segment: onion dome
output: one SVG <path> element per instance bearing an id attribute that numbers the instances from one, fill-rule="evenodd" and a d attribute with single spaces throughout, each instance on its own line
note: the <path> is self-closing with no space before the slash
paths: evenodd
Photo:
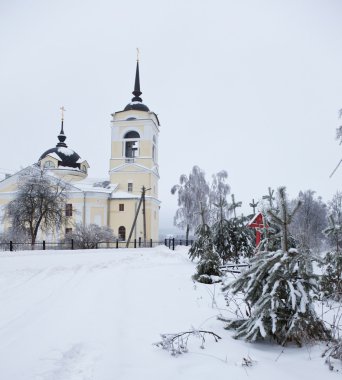
<path id="1" fill-rule="evenodd" d="M 139 66 L 139 61 L 137 60 L 136 72 L 135 79 L 134 91 L 131 93 L 135 96 L 132 99 L 131 103 L 127 104 L 123 111 L 136 110 L 148 112 L 150 111 L 148 107 L 144 104 L 143 105 L 142 100 L 140 96 L 143 93 L 140 91 L 140 87 Z"/>
<path id="2" fill-rule="evenodd" d="M 53 161 L 49 161 L 45 162 L 45 167 L 51 169 L 58 169 L 58 168 L 62 169 L 85 170 L 81 166 L 83 160 L 81 158 L 76 152 L 68 147 L 65 142 L 66 138 L 64 131 L 63 125 L 64 121 L 62 117 L 61 125 L 61 129 L 58 138 L 59 142 L 57 143 L 56 147 L 49 149 L 40 156 L 39 161 L 40 162 L 48 156 L 54 159 Z"/>

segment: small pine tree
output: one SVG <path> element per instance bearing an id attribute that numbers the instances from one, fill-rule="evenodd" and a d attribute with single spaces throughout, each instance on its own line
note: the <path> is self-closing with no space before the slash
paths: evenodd
<path id="1" fill-rule="evenodd" d="M 273 339 L 283 346 L 288 342 L 294 342 L 299 345 L 314 340 L 327 340 L 331 338 L 330 333 L 315 313 L 313 302 L 318 293 L 318 277 L 313 273 L 312 264 L 313 256 L 306 251 L 300 253 L 295 249 L 288 250 L 289 240 L 288 227 L 299 204 L 291 211 L 286 196 L 285 188 L 278 188 L 277 198 L 279 207 L 277 212 L 271 210 L 269 214 L 273 221 L 281 230 L 281 244 L 283 249 L 276 252 L 261 252 L 250 261 L 251 267 L 236 280 L 224 287 L 224 292 L 229 290 L 234 294 L 244 292 L 244 300 L 247 304 L 250 311 L 247 319 L 229 321 L 227 328 L 236 328 L 235 338 L 244 338 L 249 341 L 254 341 L 260 339 Z"/>
<path id="2" fill-rule="evenodd" d="M 252 231 L 246 227 L 247 219 L 243 217 L 239 218 L 235 217 L 229 220 L 225 219 L 224 214 L 225 216 L 224 208 L 228 207 L 227 204 L 223 199 L 217 204 L 214 205 L 219 208 L 219 220 L 212 226 L 213 236 L 213 241 L 216 252 L 218 253 L 223 263 L 230 261 L 238 262 L 240 257 L 248 257 L 252 256 L 254 250 L 253 235 Z"/>
<path id="3" fill-rule="evenodd" d="M 215 252 L 211 230 L 209 226 L 205 222 L 204 215 L 206 211 L 201 204 L 201 211 L 202 223 L 197 229 L 195 234 L 196 238 L 189 251 L 189 256 L 192 261 L 195 258 L 200 258 L 199 262 L 197 266 L 197 273 L 193 277 L 196 281 L 207 283 L 213 283 L 211 276 L 221 276 L 220 267 L 220 259 L 219 255 Z"/>
<path id="4" fill-rule="evenodd" d="M 213 250 L 207 250 L 203 255 L 200 260 L 197 266 L 197 273 L 192 277 L 196 280 L 203 283 L 209 283 L 218 282 L 211 276 L 221 276 L 220 265 L 220 258 L 218 254 Z"/>
<path id="5" fill-rule="evenodd" d="M 334 300 L 338 301 L 342 300 L 342 251 L 340 247 L 341 245 L 342 227 L 340 224 L 336 223 L 332 215 L 329 217 L 330 226 L 323 231 L 324 233 L 331 241 L 333 243 L 334 249 L 327 253 L 323 261 L 324 272 L 321 278 L 321 288 L 323 295 Z"/>
<path id="6" fill-rule="evenodd" d="M 207 212 L 207 210 L 200 201 L 200 211 L 197 213 L 200 214 L 201 220 L 202 223 L 196 228 L 195 233 L 196 238 L 193 243 L 189 251 L 189 257 L 192 261 L 196 258 L 201 258 L 207 250 L 213 250 L 213 242 L 211 229 L 205 220 L 205 216 Z"/>
<path id="7" fill-rule="evenodd" d="M 268 214 L 271 220 L 281 231 L 280 235 L 281 239 L 281 248 L 283 252 L 287 252 L 290 246 L 290 237 L 289 226 L 293 219 L 293 217 L 296 213 L 301 205 L 301 201 L 298 201 L 291 211 L 286 193 L 286 187 L 280 187 L 277 191 L 277 198 L 276 196 L 278 207 L 278 211 L 271 210 L 273 209 L 268 210 Z"/>
<path id="8" fill-rule="evenodd" d="M 255 248 L 254 243 L 254 237 L 252 231 L 246 226 L 247 218 L 243 217 L 236 217 L 238 218 L 233 218 L 228 221 L 229 226 L 229 240 L 230 254 L 229 259 L 237 263 L 241 257 L 252 257 Z"/>
<path id="9" fill-rule="evenodd" d="M 223 263 L 230 260 L 231 254 L 230 249 L 229 236 L 230 232 L 228 220 L 225 218 L 227 203 L 224 199 L 220 198 L 220 203 L 214 204 L 219 210 L 218 214 L 220 218 L 212 225 L 213 242 L 215 249 Z"/>
<path id="10" fill-rule="evenodd" d="M 330 340 L 330 334 L 316 314 L 312 303 L 318 292 L 318 277 L 312 273 L 312 255 L 298 253 L 294 248 L 287 252 L 281 251 L 261 253 L 251 260 L 251 267 L 232 283 L 224 287 L 224 291 L 230 290 L 233 294 L 243 292 L 245 301 L 249 306 L 251 313 L 248 319 L 229 321 L 227 328 L 236 328 L 235 338 L 243 338 L 250 342 L 262 339 L 272 339 L 283 346 L 288 342 L 294 342 L 300 346 L 304 343 L 314 340 Z"/>

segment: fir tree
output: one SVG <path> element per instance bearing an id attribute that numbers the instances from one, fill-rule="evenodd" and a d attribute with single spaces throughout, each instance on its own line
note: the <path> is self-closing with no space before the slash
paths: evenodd
<path id="1" fill-rule="evenodd" d="M 223 263 L 230 261 L 238 262 L 240 257 L 251 257 L 254 251 L 253 233 L 246 225 L 247 219 L 243 217 L 236 217 L 229 220 L 225 220 L 223 209 L 228 206 L 225 201 L 221 199 L 221 203 L 214 205 L 220 209 L 220 219 L 212 226 L 214 247 L 216 251 L 219 255 Z"/>
<path id="2" fill-rule="evenodd" d="M 209 226 L 205 221 L 205 216 L 206 210 L 201 203 L 201 210 L 199 214 L 201 215 L 201 219 L 202 223 L 198 226 L 195 232 L 195 239 L 189 251 L 189 257 L 192 261 L 196 258 L 202 258 L 205 252 L 213 250 L 213 239 L 211 230 Z"/>
<path id="3" fill-rule="evenodd" d="M 246 226 L 247 218 L 243 217 L 232 218 L 228 221 L 229 233 L 229 241 L 230 255 L 229 259 L 237 263 L 241 257 L 251 257 L 254 252 L 254 242 L 255 238 L 251 230 Z"/>
<path id="4" fill-rule="evenodd" d="M 289 241 L 290 243 L 290 237 L 289 226 L 293 219 L 293 217 L 296 213 L 301 205 L 301 201 L 298 201 L 291 211 L 286 193 L 286 187 L 279 187 L 277 193 L 277 197 L 278 211 L 271 209 L 267 212 L 270 218 L 271 222 L 275 224 L 281 231 L 280 235 L 281 239 L 281 249 L 285 252 L 287 252 L 290 246 Z"/>
<path id="5" fill-rule="evenodd" d="M 201 213 L 202 224 L 197 228 L 196 233 L 196 239 L 191 247 L 189 251 L 189 256 L 192 260 L 197 257 L 201 258 L 200 259 L 197 266 L 197 271 L 193 278 L 199 282 L 210 283 L 214 282 L 211 276 L 221 276 L 220 267 L 220 257 L 216 252 L 214 248 L 213 240 L 211 230 L 209 226 L 205 223 L 205 219 L 204 215 L 206 211 L 204 207 L 201 204 Z"/>
<path id="6" fill-rule="evenodd" d="M 245 302 L 249 305 L 250 315 L 248 319 L 229 321 L 227 328 L 236 328 L 235 338 L 243 338 L 249 341 L 255 341 L 261 339 L 272 339 L 283 346 L 288 342 L 294 342 L 299 345 L 314 340 L 326 340 L 330 338 L 330 334 L 316 314 L 312 303 L 318 292 L 318 277 L 312 273 L 312 256 L 307 253 L 298 253 L 294 248 L 287 252 L 281 251 L 261 253 L 251 260 L 251 267 L 232 283 L 224 287 L 224 291 L 230 290 L 234 294 L 243 291 Z"/>
<path id="7" fill-rule="evenodd" d="M 277 198 L 278 204 L 278 213 L 274 209 L 268 212 L 273 221 L 281 230 L 281 245 L 283 249 L 276 252 L 261 252 L 249 262 L 251 267 L 247 270 L 236 280 L 224 287 L 224 291 L 230 291 L 234 294 L 244 292 L 244 299 L 249 309 L 248 319 L 229 321 L 227 328 L 236 328 L 235 338 L 243 338 L 249 341 L 254 341 L 260 339 L 272 339 L 284 346 L 288 342 L 294 342 L 299 345 L 312 340 L 326 340 L 331 338 L 330 333 L 315 313 L 313 302 L 318 293 L 318 277 L 313 273 L 312 264 L 313 256 L 307 251 L 299 252 L 295 249 L 288 250 L 289 244 L 288 228 L 299 205 L 291 210 L 287 201 L 285 188 L 278 188 Z"/>
<path id="8" fill-rule="evenodd" d="M 213 243 L 216 251 L 221 259 L 223 263 L 231 259 L 231 255 L 229 237 L 230 232 L 229 229 L 229 223 L 225 216 L 225 210 L 227 207 L 227 202 L 221 198 L 218 204 L 214 204 L 219 210 L 218 214 L 219 216 L 218 222 L 217 220 L 212 227 L 213 235 Z"/>
<path id="9" fill-rule="evenodd" d="M 334 249 L 328 252 L 323 260 L 324 272 L 321 278 L 321 289 L 324 295 L 325 296 L 332 299 L 338 301 L 342 300 L 342 252 L 341 247 L 342 227 L 340 224 L 336 223 L 334 217 L 331 215 L 329 219 L 330 226 L 323 231 L 333 244 Z"/>

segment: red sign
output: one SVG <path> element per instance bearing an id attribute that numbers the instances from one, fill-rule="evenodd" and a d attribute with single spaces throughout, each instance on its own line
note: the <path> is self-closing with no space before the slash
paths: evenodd
<path id="1" fill-rule="evenodd" d="M 256 245 L 257 247 L 260 243 L 261 239 L 261 232 L 264 228 L 268 228 L 269 227 L 267 223 L 265 223 L 263 214 L 258 212 L 248 224 L 248 227 L 251 228 L 255 228 L 256 230 Z"/>

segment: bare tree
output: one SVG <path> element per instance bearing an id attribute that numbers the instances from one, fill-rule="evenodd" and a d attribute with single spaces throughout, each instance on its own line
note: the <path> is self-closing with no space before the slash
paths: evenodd
<path id="1" fill-rule="evenodd" d="M 172 194 L 178 193 L 178 204 L 179 208 L 176 212 L 174 219 L 174 224 L 181 229 L 186 229 L 186 238 L 188 241 L 189 231 L 195 229 L 199 223 L 199 216 L 198 212 L 200 208 L 200 204 L 206 205 L 208 204 L 209 186 L 206 180 L 204 171 L 197 166 L 194 166 L 188 178 L 184 173 L 180 177 L 180 184 L 174 185 L 171 190 Z"/>
<path id="2" fill-rule="evenodd" d="M 320 197 L 315 198 L 315 192 L 311 190 L 307 190 L 307 191 L 299 193 L 298 199 L 292 203 L 295 203 L 299 200 L 302 204 L 298 211 L 294 217 L 290 229 L 292 235 L 299 243 L 303 247 L 316 250 L 318 252 L 321 248 L 324 237 L 323 231 L 327 226 L 327 207 Z"/>
<path id="3" fill-rule="evenodd" d="M 34 246 L 39 230 L 45 232 L 58 230 L 66 221 L 65 210 L 67 199 L 67 184 L 61 180 L 47 175 L 45 171 L 42 171 L 32 167 L 30 170 L 27 170 L 19 177 L 18 188 L 15 199 L 8 203 L 5 208 L 5 216 L 11 224 L 11 228 L 18 233 L 26 232 L 30 237 L 32 247 Z"/>
<path id="4" fill-rule="evenodd" d="M 209 206 L 211 222 L 215 221 L 222 216 L 222 212 L 227 220 L 229 212 L 227 207 L 219 209 L 215 206 L 225 201 L 227 204 L 227 196 L 230 192 L 230 185 L 226 182 L 228 178 L 228 174 L 226 170 L 222 170 L 217 173 L 212 175 L 212 182 L 210 187 L 209 198 Z"/>
<path id="5" fill-rule="evenodd" d="M 113 230 L 106 226 L 101 227 L 95 224 L 84 225 L 80 224 L 76 224 L 76 228 L 72 233 L 68 233 L 66 237 L 67 242 L 73 239 L 75 248 L 86 249 L 93 249 L 97 247 L 98 243 L 103 242 L 109 242 L 114 240 L 114 235 Z"/>
<path id="6" fill-rule="evenodd" d="M 342 224 L 342 192 L 338 191 L 337 191 L 330 202 L 328 202 L 328 210 L 330 215 L 332 215 L 336 223 L 341 224 Z"/>

